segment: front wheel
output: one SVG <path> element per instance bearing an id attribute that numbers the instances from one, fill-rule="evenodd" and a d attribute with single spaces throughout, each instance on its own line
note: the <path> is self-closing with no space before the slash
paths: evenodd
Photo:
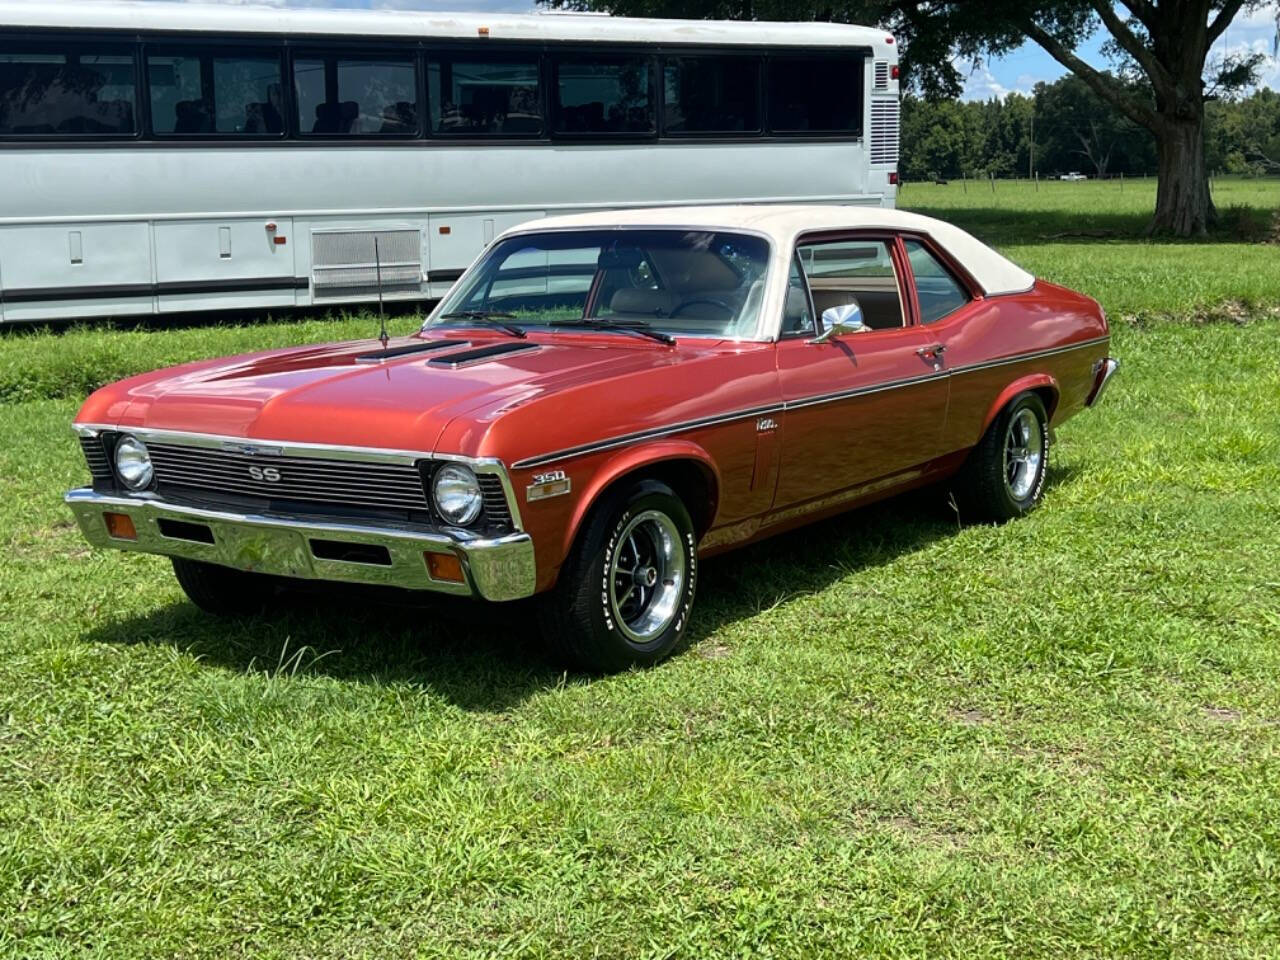
<path id="1" fill-rule="evenodd" d="M 953 487 L 962 520 L 1002 522 L 1021 516 L 1034 509 L 1042 497 L 1048 468 L 1050 439 L 1049 422 L 1043 401 L 1033 391 L 1017 395 L 996 417 L 979 443 L 971 452 Z"/>
<path id="2" fill-rule="evenodd" d="M 634 666 L 651 666 L 668 656 L 682 640 L 694 602 L 697 569 L 696 536 L 687 508 L 667 485 L 648 479 L 607 498 L 592 511 L 562 571 L 556 588 L 543 601 L 541 617 L 544 636 L 555 653 L 575 666 L 599 672 L 614 672 Z"/>
<path id="3" fill-rule="evenodd" d="M 262 612 L 276 592 L 277 580 L 266 575 L 242 571 L 205 562 L 173 557 L 172 563 L 176 579 L 189 599 L 198 607 L 207 613 L 227 617 L 251 615 Z"/>

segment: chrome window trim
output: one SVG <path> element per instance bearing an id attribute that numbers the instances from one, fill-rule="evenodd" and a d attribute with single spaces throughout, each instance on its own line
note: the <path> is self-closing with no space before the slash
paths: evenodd
<path id="1" fill-rule="evenodd" d="M 755 237 L 764 241 L 767 249 L 765 274 L 762 278 L 767 292 L 772 282 L 777 248 L 774 236 L 764 231 L 747 227 L 716 226 L 707 224 L 657 224 L 629 223 L 594 226 L 566 226 L 542 228 L 517 228 L 499 235 L 470 264 L 453 283 L 457 284 L 467 277 L 497 245 L 505 240 L 541 234 L 641 230 L 697 231 L 731 233 Z M 775 328 L 781 323 L 770 323 L 764 319 L 768 292 L 762 299 L 753 337 L 700 334 L 668 334 L 678 339 L 720 341 L 740 343 L 767 343 L 776 341 L 776 336 L 767 335 L 767 327 Z M 553 328 L 547 325 L 527 324 L 528 329 L 540 332 L 544 329 L 555 333 L 566 332 L 611 332 L 607 331 L 593 331 L 589 328 Z M 452 287 L 422 323 L 419 332 L 424 332 L 433 326 L 433 320 L 442 309 Z"/>
<path id="2" fill-rule="evenodd" d="M 499 476 L 510 510 L 515 531 L 523 531 L 522 518 L 506 466 L 501 459 L 492 457 L 473 457 L 457 454 L 252 438 L 248 438 L 156 428 L 92 423 L 73 423 L 73 431 L 79 436 L 95 437 L 104 432 L 129 433 L 143 440 L 211 449 L 253 451 L 266 457 L 285 456 L 363 463 L 378 463 L 413 466 L 422 460 L 457 462 L 469 466 L 478 474 L 490 474 Z"/>

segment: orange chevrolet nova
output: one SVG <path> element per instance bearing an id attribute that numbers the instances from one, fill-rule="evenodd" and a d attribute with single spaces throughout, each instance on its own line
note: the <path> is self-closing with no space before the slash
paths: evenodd
<path id="1" fill-rule="evenodd" d="M 498 237 L 410 338 L 288 349 L 193 363 L 111 384 L 89 397 L 74 422 L 93 480 L 65 498 L 91 544 L 171 556 L 177 579 L 196 604 L 216 615 L 259 609 L 294 578 L 354 582 L 510 601 L 537 595 L 544 636 L 564 658 L 589 669 L 612 670 L 657 662 L 679 645 L 693 611 L 699 558 L 917 486 L 942 482 L 952 489 L 964 519 L 1002 522 L 1031 510 L 1042 496 L 1053 428 L 1097 401 L 1114 370 L 1105 315 L 1093 299 L 1035 278 L 953 225 L 878 207 L 739 206 L 612 212 L 533 221 Z"/>

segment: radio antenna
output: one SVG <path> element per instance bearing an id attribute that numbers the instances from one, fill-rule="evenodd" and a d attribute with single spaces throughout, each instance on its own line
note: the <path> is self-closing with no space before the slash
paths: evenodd
<path id="1" fill-rule="evenodd" d="M 375 267 L 380 321 L 380 331 L 379 340 L 384 350 L 387 348 L 389 337 L 387 332 L 383 300 L 383 295 L 378 238 L 374 236 Z"/>

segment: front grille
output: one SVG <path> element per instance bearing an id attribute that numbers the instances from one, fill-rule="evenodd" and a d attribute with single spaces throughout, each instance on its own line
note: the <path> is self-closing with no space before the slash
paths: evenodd
<path id="1" fill-rule="evenodd" d="M 899 153 L 899 105 L 896 99 L 878 99 L 872 101 L 872 108 L 869 158 L 871 164 L 884 164 L 897 162 Z"/>
<path id="2" fill-rule="evenodd" d="M 483 500 L 483 513 L 485 521 L 491 526 L 507 528 L 513 526 L 512 517 L 503 486 L 501 478 L 493 474 L 478 474 L 477 479 L 481 489 Z"/>
<path id="3" fill-rule="evenodd" d="M 112 478 L 112 472 L 105 448 L 101 437 L 95 436 L 80 436 L 80 442 L 87 465 L 95 485 L 100 482 L 109 482 Z"/>
<path id="4" fill-rule="evenodd" d="M 256 456 L 226 450 L 170 444 L 148 443 L 159 487 L 176 487 L 321 505 L 366 507 L 424 512 L 429 509 L 420 472 L 416 466 L 276 456 Z"/>

